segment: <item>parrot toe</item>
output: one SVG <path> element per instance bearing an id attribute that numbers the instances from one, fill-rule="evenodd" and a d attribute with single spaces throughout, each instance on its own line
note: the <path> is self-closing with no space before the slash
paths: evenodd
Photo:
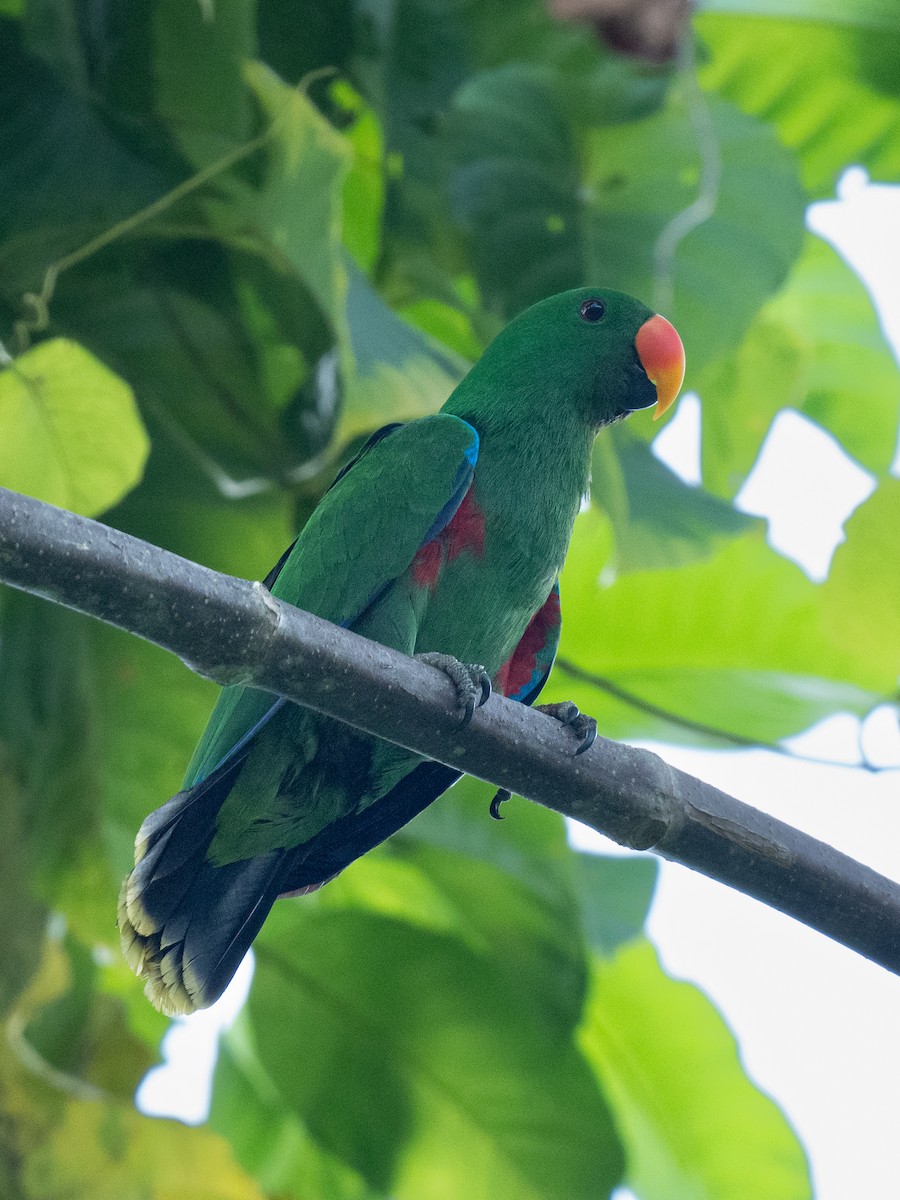
<path id="1" fill-rule="evenodd" d="M 471 720 L 476 707 L 484 705 L 490 697 L 492 688 L 490 677 L 483 666 L 479 664 L 466 664 L 447 654 L 429 652 L 416 655 L 417 660 L 443 671 L 449 678 L 455 687 L 459 706 L 462 711 L 460 729 L 465 728 Z"/>
<path id="2" fill-rule="evenodd" d="M 575 736 L 579 738 L 579 745 L 575 752 L 576 757 L 588 750 L 595 741 L 597 733 L 597 724 L 595 719 L 581 712 L 572 701 L 535 705 L 535 709 L 559 721 L 563 726 L 571 729 Z"/>

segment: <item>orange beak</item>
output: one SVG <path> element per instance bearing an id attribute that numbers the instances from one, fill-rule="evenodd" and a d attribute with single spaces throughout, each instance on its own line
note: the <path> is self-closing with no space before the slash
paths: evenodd
<path id="1" fill-rule="evenodd" d="M 635 338 L 635 347 L 641 364 L 649 379 L 656 385 L 657 403 L 653 417 L 654 421 L 659 419 L 673 404 L 680 390 L 685 375 L 685 351 L 679 335 L 671 323 L 660 315 L 653 315 L 641 326 Z"/>

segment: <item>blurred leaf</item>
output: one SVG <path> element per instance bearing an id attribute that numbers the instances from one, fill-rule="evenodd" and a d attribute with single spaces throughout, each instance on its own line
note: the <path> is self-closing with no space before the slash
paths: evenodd
<path id="1" fill-rule="evenodd" d="M 62 973 L 58 992 L 32 1013 L 21 1035 L 52 1070 L 60 1073 L 73 1083 L 83 1083 L 103 1093 L 129 1103 L 141 1078 L 157 1057 L 143 1040 L 133 1035 L 128 1029 L 126 1011 L 119 999 L 100 990 L 101 972 L 91 951 L 68 935 L 65 939 L 48 942 L 48 948 Z"/>
<path id="2" fill-rule="evenodd" d="M 257 967 L 249 1009 L 260 1060 L 285 1101 L 323 1144 L 361 1172 L 374 1187 L 417 1200 L 449 1195 L 584 1198 L 608 1195 L 622 1169 L 617 1140 L 601 1097 L 571 1043 L 549 1033 L 527 1003 L 495 971 L 456 942 L 397 922 L 356 913 L 315 913 L 301 905 L 284 903 L 274 910 L 257 945 Z"/>
<path id="3" fill-rule="evenodd" d="M 120 1104 L 70 1100 L 65 1107 L 62 1119 L 46 1142 L 29 1155 L 22 1174 L 30 1200 L 131 1200 L 264 1200 L 255 1183 L 234 1163 L 226 1143 L 218 1136 L 205 1130 L 188 1128 L 174 1121 L 147 1118 Z"/>
<path id="4" fill-rule="evenodd" d="M 718 361 L 689 381 L 703 397 L 703 479 L 712 490 L 732 497 L 738 491 L 753 464 L 775 414 L 788 406 L 799 409 L 836 436 L 847 452 L 872 471 L 885 472 L 892 460 L 900 407 L 900 375 L 870 297 L 855 273 L 829 245 L 808 233 L 802 254 L 783 289 L 762 308 L 738 354 Z"/>
<path id="5" fill-rule="evenodd" d="M 489 818 L 489 804 L 497 788 L 468 776 L 463 776 L 452 788 L 429 806 L 397 835 L 399 840 L 410 838 L 435 846 L 451 849 L 496 865 L 514 878 L 535 888 L 549 888 L 551 893 L 567 885 L 570 854 L 563 819 L 557 814 L 529 801 L 519 801 L 514 797 L 505 807 L 504 821 L 499 824 Z"/>
<path id="6" fill-rule="evenodd" d="M 674 1196 L 702 1200 L 741 1200 L 750 1195 L 773 1200 L 796 1200 L 813 1196 L 803 1149 L 773 1102 L 755 1087 L 743 1072 L 735 1040 L 709 1001 L 694 986 L 666 978 L 649 943 L 640 942 L 620 949 L 612 959 L 598 961 L 594 974 L 594 989 L 580 1041 L 611 1099 L 626 1146 L 629 1187 L 643 1200 L 673 1200 Z"/>
<path id="7" fill-rule="evenodd" d="M 619 425 L 604 432 L 595 444 L 590 495 L 608 514 L 614 526 L 616 543 L 615 566 L 619 572 L 676 567 L 710 555 L 726 541 L 759 526 L 759 521 L 742 513 L 702 488 L 686 484 L 655 456 L 644 441 L 630 433 L 628 425 Z"/>
<path id="8" fill-rule="evenodd" d="M 304 1200 L 376 1200 L 376 1195 L 350 1167 L 320 1147 L 293 1113 L 285 1106 L 250 1046 L 246 1019 L 242 1017 L 220 1042 L 215 1071 L 209 1120 L 210 1128 L 228 1139 L 240 1164 L 253 1175 L 267 1195 Z"/>
<path id="9" fill-rule="evenodd" d="M 0 180 L 0 299 L 18 316 L 21 293 L 39 290 L 46 269 L 58 259 L 159 197 L 168 184 L 156 166 L 126 148 L 94 110 L 83 91 L 69 91 L 45 64 L 23 52 L 17 35 L 0 24 L 0 153 L 4 166 Z"/>
<path id="10" fill-rule="evenodd" d="M 900 13 L 891 0 L 853 0 L 853 4 L 844 4 L 837 0 L 703 0 L 703 11 L 752 14 L 757 16 L 778 15 L 786 19 L 805 19 L 831 22 L 838 26 L 856 27 L 900 32 Z"/>
<path id="11" fill-rule="evenodd" d="M 608 856 L 580 853 L 573 855 L 573 869 L 581 905 L 584 931 L 588 944 L 603 955 L 611 955 L 622 945 L 638 937 L 642 932 L 654 894 L 659 870 L 658 860 L 647 856 Z"/>
<path id="12" fill-rule="evenodd" d="M 245 192 L 246 205 L 237 205 L 237 214 L 243 210 L 268 244 L 286 260 L 311 289 L 321 307 L 338 326 L 341 322 L 346 284 L 342 262 L 341 241 L 342 186 L 351 161 L 346 144 L 303 94 L 287 86 L 260 63 L 252 63 L 246 67 L 245 75 L 274 130 L 264 152 L 266 163 L 262 184 Z"/>
<path id="13" fill-rule="evenodd" d="M 4 595 L 0 636 L 0 754 L 14 780 L 21 806 L 20 820 L 31 885 L 45 902 L 64 909 L 74 924 L 92 935 L 111 930 L 112 913 L 101 906 L 113 882 L 103 855 L 99 835 L 98 781 L 101 776 L 98 710 L 89 644 L 95 624 L 71 611 L 23 593 L 10 592 Z"/>
<path id="14" fill-rule="evenodd" d="M 340 428 L 341 441 L 347 441 L 389 422 L 414 419 L 434 411 L 445 401 L 468 366 L 449 350 L 434 342 L 391 310 L 358 269 L 350 263 L 347 312 L 355 369 L 349 381 L 347 398 Z"/>
<path id="15" fill-rule="evenodd" d="M 455 214 L 470 234 L 478 279 L 487 302 L 508 316 L 550 293 L 597 280 L 656 304 L 659 292 L 672 291 L 672 316 L 696 364 L 738 344 L 761 303 L 780 285 L 800 247 L 805 202 L 792 157 L 766 126 L 718 98 L 674 95 L 660 113 L 627 127 L 590 125 L 585 114 L 574 124 L 562 104 L 559 81 L 547 70 L 510 66 L 473 76 L 456 96 L 453 126 L 458 166 L 451 185 Z M 659 259 L 659 240 L 675 216 L 697 200 L 704 157 L 715 160 L 719 180 L 711 215 L 674 245 L 671 264 Z M 579 143 L 587 146 L 587 165 L 583 167 Z"/>
<path id="16" fill-rule="evenodd" d="M 702 401 L 701 463 L 704 485 L 713 493 L 731 498 L 737 495 L 754 464 L 774 418 L 785 405 L 799 409 L 804 402 L 811 347 L 801 331 L 785 324 L 770 314 L 770 305 L 763 308 L 752 324 L 745 339 L 734 353 L 717 359 L 690 377 L 690 385 L 699 391 Z"/>
<path id="17" fill-rule="evenodd" d="M 133 39 L 128 46 L 127 73 L 133 74 L 137 62 L 152 76 L 147 83 L 152 91 L 154 116 L 162 123 L 190 162 L 199 168 L 216 159 L 251 133 L 249 98 L 241 84 L 242 64 L 255 54 L 254 3 L 243 0 L 215 0 L 214 7 L 204 11 L 203 3 L 184 4 L 179 0 L 155 0 L 146 27 L 147 40 L 142 47 Z M 131 32 L 141 28 L 144 22 L 133 19 L 124 23 Z M 99 40 L 105 46 L 115 39 L 108 36 Z"/>
<path id="18" fill-rule="evenodd" d="M 78 344 L 57 339 L 45 342 L 18 357 L 0 373 L 0 484 L 84 515 L 94 515 L 112 506 L 139 481 L 150 445 L 128 385 Z"/>
<path id="19" fill-rule="evenodd" d="M 845 542 L 837 548 L 827 580 L 822 589 L 825 620 L 833 638 L 863 660 L 882 663 L 890 684 L 886 689 L 889 694 L 897 695 L 897 678 L 900 673 L 900 590 L 888 565 L 900 561 L 900 480 L 886 478 L 845 524 Z"/>
<path id="20" fill-rule="evenodd" d="M 601 681 L 592 687 L 587 678 L 556 668 L 546 698 L 569 698 L 597 717 L 602 731 L 609 736 L 659 736 L 717 744 L 712 729 L 765 743 L 797 732 L 835 711 L 868 712 L 894 688 L 894 675 L 882 656 L 861 657 L 856 648 L 835 637 L 821 610 L 821 591 L 794 565 L 776 554 L 756 535 L 730 541 L 710 559 L 673 570 L 636 572 L 610 581 L 600 575 L 609 554 L 609 530 L 597 511 L 580 516 L 562 579 L 563 625 L 559 658 Z M 689 730 L 667 722 L 659 710 L 672 712 L 700 726 Z M 632 707 L 615 695 L 618 687 L 642 702 Z"/>
<path id="21" fill-rule="evenodd" d="M 343 130 L 347 145 L 352 153 L 352 163 L 344 181 L 342 233 L 343 243 L 354 262 L 363 270 L 370 271 L 375 267 L 381 248 L 381 231 L 384 203 L 384 182 L 382 167 L 384 149 L 382 130 L 375 114 L 347 83 L 340 81 L 331 88 L 331 99 L 340 106 L 340 117 L 352 123 Z"/>
<path id="22" fill-rule="evenodd" d="M 802 411 L 836 437 L 844 449 L 868 469 L 881 473 L 892 463 L 900 413 L 900 373 L 867 288 L 835 250 L 819 239 L 807 234 L 805 249 L 786 287 L 766 308 L 773 318 L 802 337 L 807 345 L 807 365 Z M 785 407 L 790 404 L 790 395 L 782 395 Z"/>
<path id="23" fill-rule="evenodd" d="M 4 830 L 0 842 L 0 961 L 3 965 L 0 975 L 0 1020 L 5 1020 L 7 1013 L 38 967 L 47 915 L 44 906 L 33 893 L 29 875 L 24 820 L 27 809 L 26 798 L 6 762 L 7 754 L 0 748 L 0 826 Z"/>
<path id="24" fill-rule="evenodd" d="M 597 129 L 591 136 L 587 184 L 592 194 L 587 228 L 589 273 L 609 286 L 635 294 L 656 307 L 666 306 L 665 291 L 672 289 L 670 317 L 680 332 L 694 367 L 739 344 L 761 303 L 780 286 L 801 248 L 805 202 L 794 159 L 769 128 L 718 97 L 687 93 L 673 93 L 662 112 L 629 128 L 627 138 L 615 129 Z M 659 241 L 671 220 L 700 197 L 715 204 L 711 215 L 674 244 L 674 257 L 667 268 Z M 719 184 L 713 194 L 707 178 L 714 164 Z"/>
<path id="25" fill-rule="evenodd" d="M 487 305 L 508 318 L 540 298 L 584 282 L 586 267 L 580 177 L 574 137 L 554 88 L 555 76 L 543 69 L 513 64 L 473 75 L 455 96 L 452 122 L 457 166 L 450 184 L 454 215 L 470 237 L 476 274 Z"/>
<path id="26" fill-rule="evenodd" d="M 851 164 L 862 164 L 875 180 L 896 181 L 900 178 L 900 122 L 898 118 L 896 63 L 899 43 L 894 5 L 883 5 L 879 10 L 881 27 L 864 28 L 864 17 L 875 15 L 874 5 L 835 5 L 826 11 L 823 3 L 814 15 L 811 5 L 785 13 L 780 5 L 777 16 L 762 15 L 766 10 L 754 1 L 729 6 L 731 11 L 702 13 L 696 17 L 696 29 L 708 50 L 700 74 L 704 86 L 722 94 L 748 112 L 773 124 L 784 142 L 798 153 L 806 188 L 813 197 L 831 197 L 841 173 Z M 857 29 L 849 29 L 856 15 L 860 19 Z M 886 81 L 893 95 L 882 90 Z"/>
<path id="27" fill-rule="evenodd" d="M 7 1023 L 0 1061 L 0 1187 L 11 1200 L 89 1200 L 178 1200 L 263 1200 L 253 1184 L 233 1165 L 224 1142 L 207 1132 L 187 1129 L 174 1122 L 152 1120 L 139 1116 L 129 1104 L 117 1102 L 88 1080 L 66 1068 L 80 1067 L 117 1090 L 146 1054 L 124 1030 L 117 1002 L 95 994 L 86 1030 L 80 1026 L 76 1011 L 86 998 L 90 969 L 83 950 L 69 957 L 59 941 L 49 940 L 41 966 Z M 66 1045 L 66 1028 L 76 1035 L 76 1047 Z M 60 1061 L 50 1062 L 41 1052 L 49 1050 Z"/>
<path id="28" fill-rule="evenodd" d="M 324 909 L 358 907 L 454 937 L 505 976 L 508 985 L 539 1008 L 544 1022 L 571 1029 L 578 1021 L 584 998 L 585 976 L 584 949 L 575 898 L 569 886 L 554 886 L 552 878 L 534 871 L 532 881 L 522 881 L 491 864 L 460 853 L 431 847 L 411 839 L 394 839 L 383 852 L 365 856 L 324 890 L 319 905 Z"/>
<path id="29" fill-rule="evenodd" d="M 258 253 L 230 252 L 205 240 L 164 241 L 154 252 L 126 252 L 116 277 L 92 262 L 61 280 L 53 310 L 56 321 L 77 333 L 79 339 L 106 359 L 132 384 L 155 439 L 162 430 L 192 457 L 192 473 L 202 470 L 227 495 L 239 496 L 269 488 L 273 479 L 286 480 L 322 451 L 332 431 L 339 397 L 335 330 L 304 282 L 293 274 L 277 271 Z"/>

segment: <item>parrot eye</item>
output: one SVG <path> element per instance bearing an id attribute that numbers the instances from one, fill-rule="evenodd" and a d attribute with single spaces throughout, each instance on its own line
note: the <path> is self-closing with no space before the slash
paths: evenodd
<path id="1" fill-rule="evenodd" d="M 605 312 L 605 306 L 601 300 L 596 298 L 591 298 L 586 300 L 581 304 L 580 311 L 581 318 L 587 322 L 594 323 L 602 319 Z"/>

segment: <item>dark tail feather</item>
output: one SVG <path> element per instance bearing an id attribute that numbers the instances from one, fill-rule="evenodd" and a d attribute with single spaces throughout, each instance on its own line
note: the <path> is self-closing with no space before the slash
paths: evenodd
<path id="1" fill-rule="evenodd" d="M 214 1002 L 227 986 L 278 894 L 283 851 L 217 867 L 206 857 L 215 832 L 217 814 L 241 767 L 239 761 L 175 796 L 145 820 L 136 839 L 136 867 L 124 881 L 119 902 L 119 922 L 124 954 L 132 969 L 144 979 L 147 995 L 156 1006 L 169 1015 L 193 1012 Z"/>
<path id="2" fill-rule="evenodd" d="M 145 980 L 147 996 L 160 1010 L 170 1015 L 189 1013 L 212 1004 L 224 991 L 278 896 L 314 890 L 408 822 L 459 777 L 460 772 L 431 761 L 420 764 L 387 795 L 364 810 L 337 820 L 304 845 L 216 867 L 207 856 L 215 831 L 217 814 L 241 767 L 240 761 L 228 763 L 206 780 L 175 796 L 145 820 L 136 839 L 136 866 L 124 882 L 119 901 L 119 922 L 124 954 L 132 969 Z"/>

